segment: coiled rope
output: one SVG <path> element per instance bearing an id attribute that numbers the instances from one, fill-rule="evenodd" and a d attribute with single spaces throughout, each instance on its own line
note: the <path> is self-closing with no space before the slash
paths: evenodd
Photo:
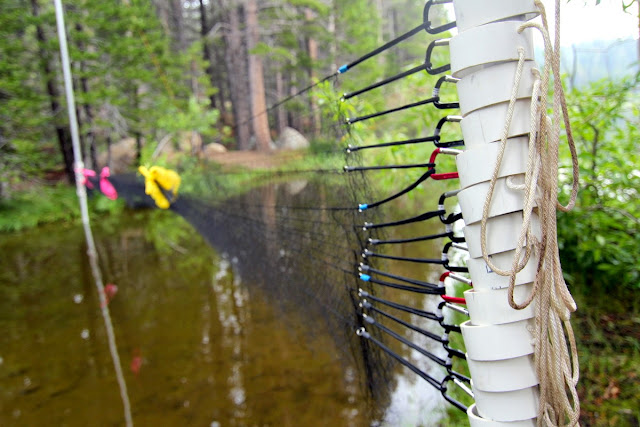
<path id="1" fill-rule="evenodd" d="M 534 70 L 535 79 L 531 104 L 531 127 L 525 184 L 516 185 L 508 179 L 508 188 L 524 191 L 523 223 L 511 268 L 504 270 L 494 264 L 487 253 L 486 230 L 493 194 L 506 145 L 524 62 L 524 50 L 519 48 L 519 59 L 498 156 L 484 205 L 481 226 L 481 241 L 483 257 L 488 266 L 497 274 L 510 277 L 508 296 L 509 304 L 515 309 L 523 309 L 535 300 L 536 306 L 535 326 L 533 332 L 535 343 L 535 366 L 539 381 L 540 395 L 538 425 L 573 426 L 578 424 L 580 408 L 576 387 L 579 376 L 577 350 L 574 336 L 570 321 L 570 315 L 577 307 L 568 289 L 562 274 L 559 256 L 556 227 L 556 210 L 569 211 L 575 204 L 579 184 L 577 155 L 572 135 L 561 81 L 559 64 L 560 44 L 560 0 L 555 1 L 555 38 L 553 48 L 550 40 L 548 23 L 544 6 L 540 0 L 534 0 L 541 12 L 542 24 L 528 22 L 520 25 L 518 33 L 532 27 L 542 34 L 544 42 L 545 61 L 543 73 Z M 569 203 L 565 207 L 558 201 L 558 153 L 560 137 L 560 111 L 564 122 L 572 159 L 573 177 L 572 189 Z M 515 276 L 521 271 L 534 253 L 539 257 L 536 275 L 532 292 L 523 302 L 517 303 L 514 299 Z M 546 113 L 550 74 L 553 78 L 553 112 L 557 115 L 554 121 Z M 531 219 L 537 204 L 543 237 L 539 240 L 534 235 Z"/>

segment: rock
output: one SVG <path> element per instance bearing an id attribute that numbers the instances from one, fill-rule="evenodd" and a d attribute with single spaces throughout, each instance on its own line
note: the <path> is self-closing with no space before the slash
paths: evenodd
<path id="1" fill-rule="evenodd" d="M 224 145 L 217 143 L 209 143 L 204 146 L 203 151 L 203 158 L 206 159 L 210 159 L 215 156 L 219 154 L 226 153 L 227 151 L 226 147 Z"/>
<path id="2" fill-rule="evenodd" d="M 295 129 L 288 127 L 286 127 L 282 132 L 279 138 L 276 143 L 277 147 L 282 150 L 297 150 L 309 148 L 310 144 L 307 138 Z"/>

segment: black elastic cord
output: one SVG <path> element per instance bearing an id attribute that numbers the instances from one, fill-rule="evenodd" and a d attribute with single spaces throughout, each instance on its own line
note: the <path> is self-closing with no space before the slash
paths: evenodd
<path id="1" fill-rule="evenodd" d="M 464 140 L 453 140 L 455 141 L 438 142 L 434 142 L 434 145 L 439 148 L 447 148 L 464 146 Z"/>
<path id="2" fill-rule="evenodd" d="M 464 236 L 455 236 L 452 231 L 448 236 L 452 242 L 457 243 L 465 243 L 466 241 L 466 240 Z"/>
<path id="3" fill-rule="evenodd" d="M 452 213 L 445 217 L 444 214 L 440 216 L 440 219 L 443 224 L 451 224 L 461 219 L 462 219 L 462 213 L 460 212 L 458 213 Z"/>
<path id="4" fill-rule="evenodd" d="M 437 335 L 432 332 L 428 331 L 417 326 L 409 323 L 386 312 L 374 306 L 367 301 L 363 301 L 362 304 L 363 308 L 374 311 L 379 314 L 392 320 L 399 324 L 404 326 L 429 338 L 440 343 L 446 342 L 441 338 L 443 337 Z"/>
<path id="5" fill-rule="evenodd" d="M 393 200 L 409 192 L 415 188 L 428 178 L 434 173 L 435 173 L 435 169 L 431 168 L 426 172 L 412 184 L 407 187 L 399 192 L 387 198 L 377 202 L 369 204 L 367 204 L 365 209 L 373 208 Z"/>
<path id="6" fill-rule="evenodd" d="M 458 79 L 451 76 L 445 75 L 447 76 L 441 76 L 436 83 L 433 90 L 433 97 L 436 97 L 438 99 L 434 102 L 434 106 L 439 109 L 452 109 L 459 108 L 459 102 L 444 103 L 440 103 L 440 89 L 443 83 L 448 82 L 453 83 L 457 83 Z"/>
<path id="7" fill-rule="evenodd" d="M 365 230 L 369 230 L 382 228 L 402 225 L 414 223 L 423 221 L 442 215 L 443 211 L 437 210 L 439 211 L 432 211 L 421 214 L 414 217 L 409 218 L 401 220 L 391 222 L 374 224 L 370 223 L 365 223 L 362 228 Z"/>
<path id="8" fill-rule="evenodd" d="M 357 65 L 379 54 L 403 41 L 413 36 L 418 33 L 422 30 L 426 28 L 426 22 L 420 25 L 377 48 L 366 54 L 347 64 L 340 67 L 341 73 L 343 73 L 351 69 Z"/>
<path id="9" fill-rule="evenodd" d="M 451 3 L 453 0 L 429 0 L 425 5 L 423 12 L 423 20 L 425 23 L 425 31 L 430 34 L 437 34 L 448 30 L 456 27 L 456 21 L 444 24 L 438 27 L 433 28 L 429 19 L 429 11 L 431 7 L 436 4 L 440 4 Z"/>
<path id="10" fill-rule="evenodd" d="M 418 72 L 426 69 L 427 64 L 422 64 L 388 78 L 382 80 L 373 84 L 356 91 L 344 94 L 342 98 L 343 100 L 347 100 L 351 98 L 388 84 Z"/>
<path id="11" fill-rule="evenodd" d="M 446 148 L 450 147 L 463 146 L 465 141 L 459 140 L 440 142 L 440 140 L 442 129 L 445 123 L 452 122 L 459 122 L 462 118 L 458 116 L 445 116 L 438 121 L 433 135 L 430 136 L 398 141 L 362 146 L 349 146 L 344 150 L 348 154 L 357 151 L 374 148 L 380 148 L 421 143 L 426 142 L 434 142 L 434 145 L 439 148 Z"/>
<path id="12" fill-rule="evenodd" d="M 372 166 L 357 166 L 359 167 L 351 166 L 344 166 L 344 171 L 347 172 L 363 171 L 378 170 L 401 169 L 422 168 L 432 168 L 436 165 L 433 163 L 424 163 L 422 164 L 416 164 L 394 165 Z"/>
<path id="13" fill-rule="evenodd" d="M 439 321 L 440 326 L 444 328 L 447 333 L 454 332 L 461 333 L 461 329 L 460 326 L 456 325 L 452 325 L 445 323 L 444 322 L 444 317 L 441 317 L 442 320 Z M 442 301 L 438 306 L 438 311 L 442 311 L 443 307 L 445 307 L 447 303 L 446 301 Z"/>
<path id="14" fill-rule="evenodd" d="M 445 123 L 461 122 L 462 116 L 453 116 L 449 115 L 440 119 L 436 126 L 434 133 L 438 138 L 434 145 L 439 148 L 445 148 L 457 146 L 464 146 L 464 141 L 460 140 L 447 142 L 440 142 L 440 137 L 442 129 Z"/>
<path id="15" fill-rule="evenodd" d="M 433 97 L 424 100 L 408 104 L 398 107 L 366 115 L 353 118 L 347 118 L 344 124 L 350 125 L 362 121 L 382 116 L 396 112 L 408 109 L 427 104 L 435 104 L 439 99 L 439 97 Z"/>
<path id="16" fill-rule="evenodd" d="M 464 412 L 465 413 L 467 413 L 468 407 L 463 404 L 457 400 L 447 395 L 447 387 L 443 385 L 440 390 L 442 395 L 444 398 L 446 400 L 458 409 Z M 443 382 L 443 384 L 449 381 L 452 378 L 446 378 Z"/>
<path id="17" fill-rule="evenodd" d="M 448 369 L 447 371 L 451 376 L 456 378 L 464 382 L 469 383 L 471 382 L 471 378 L 468 377 L 458 372 L 451 369 Z"/>
<path id="18" fill-rule="evenodd" d="M 372 239 L 368 239 L 368 241 L 371 245 L 394 244 L 401 244 L 418 242 L 432 240 L 445 237 L 454 237 L 451 232 L 442 233 L 436 234 L 404 239 L 392 239 L 386 240 Z M 455 243 L 460 243 L 459 241 Z M 461 239 L 464 241 L 464 238 Z"/>
<path id="19" fill-rule="evenodd" d="M 361 274 L 360 278 L 364 281 L 382 286 L 388 287 L 400 290 L 422 294 L 435 295 L 440 295 L 443 293 L 439 290 L 435 290 L 431 288 L 425 287 L 420 287 L 408 286 L 389 282 L 370 277 L 364 279 Z"/>
<path id="20" fill-rule="evenodd" d="M 431 56 L 433 51 L 435 47 L 442 46 L 449 46 L 449 39 L 441 39 L 439 40 L 435 40 L 430 43 L 427 49 L 425 57 L 425 69 L 428 73 L 432 75 L 436 75 L 450 70 L 451 68 L 450 64 L 445 64 L 445 65 L 434 68 L 431 60 Z"/>
<path id="21" fill-rule="evenodd" d="M 363 257 L 366 258 L 371 257 L 375 257 L 392 260 L 417 263 L 432 264 L 444 265 L 446 261 L 439 259 L 418 258 L 394 256 L 382 254 L 378 254 L 371 251 L 366 248 L 363 253 Z"/>
<path id="22" fill-rule="evenodd" d="M 390 356 L 426 381 L 431 385 L 442 393 L 446 390 L 441 383 L 420 369 L 404 358 L 393 351 L 380 341 L 365 331 L 360 335 L 371 341 L 375 344 Z"/>
<path id="23" fill-rule="evenodd" d="M 465 353 L 457 349 L 452 348 L 450 347 L 446 344 L 443 345 L 450 357 L 457 357 L 463 360 L 466 360 L 466 356 Z"/>
<path id="24" fill-rule="evenodd" d="M 467 273 L 469 272 L 468 267 L 458 266 L 450 266 L 447 261 L 444 263 L 443 264 L 444 268 L 450 271 L 451 272 Z"/>
<path id="25" fill-rule="evenodd" d="M 442 256 L 443 260 L 442 265 L 448 270 L 452 272 L 457 272 L 468 273 L 468 267 L 460 266 L 453 266 L 449 265 L 448 251 L 452 246 L 453 242 L 450 241 L 445 244 L 442 251 Z"/>
<path id="26" fill-rule="evenodd" d="M 370 299 L 379 303 L 398 310 L 424 318 L 434 321 L 440 322 L 444 319 L 434 313 L 423 310 L 417 309 L 413 307 L 407 306 L 386 300 L 370 294 L 360 288 L 359 295 L 366 298 Z"/>
<path id="27" fill-rule="evenodd" d="M 359 267 L 359 270 L 366 274 L 376 274 L 385 277 L 397 280 L 414 285 L 418 286 L 432 289 L 439 294 L 444 294 L 445 288 L 433 283 L 418 280 L 401 276 L 375 269 L 365 264 L 361 263 Z"/>
<path id="28" fill-rule="evenodd" d="M 350 153 L 366 149 L 376 148 L 380 148 L 403 145 L 414 144 L 425 142 L 431 142 L 439 140 L 439 135 L 434 135 L 426 137 L 390 142 L 371 145 L 359 146 L 348 146 L 345 150 L 345 152 Z"/>
<path id="29" fill-rule="evenodd" d="M 449 363 L 443 359 L 435 355 L 403 337 L 399 334 L 376 321 L 373 317 L 363 314 L 365 321 L 373 326 L 375 326 L 381 330 L 394 338 L 400 342 L 417 351 L 428 358 L 441 366 L 446 367 L 450 367 Z"/>

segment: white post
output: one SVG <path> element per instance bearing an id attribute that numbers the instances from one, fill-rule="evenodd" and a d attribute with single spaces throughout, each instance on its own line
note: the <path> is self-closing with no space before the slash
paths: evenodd
<path id="1" fill-rule="evenodd" d="M 517 29 L 525 21 L 538 16 L 538 10 L 533 0 L 453 0 L 459 34 L 450 40 L 452 75 L 460 79 L 457 85 L 462 119 L 461 123 L 466 151 L 456 157 L 462 190 L 458 196 L 465 224 L 464 232 L 470 252 L 469 269 L 474 288 L 464 293 L 471 319 L 461 325 L 466 348 L 475 401 L 468 411 L 470 426 L 535 426 L 538 409 L 538 381 L 534 366 L 531 327 L 534 315 L 533 304 L 522 311 L 511 308 L 506 297 L 510 278 L 493 273 L 483 259 L 480 235 L 483 208 L 499 150 L 519 59 L 520 52 L 524 51 L 524 64 L 502 165 L 494 191 L 487 224 L 487 252 L 495 264 L 506 270 L 510 269 L 523 221 L 523 192 L 507 187 L 507 180 L 523 183 L 527 165 L 531 102 L 534 80 L 531 69 L 535 67 L 533 46 L 530 29 L 518 34 Z M 530 293 L 536 272 L 537 259 L 532 256 L 525 268 L 517 276 L 514 299 L 519 300 Z M 532 219 L 534 228 L 539 234 L 539 222 L 535 213 Z"/>
<path id="2" fill-rule="evenodd" d="M 87 201 L 86 189 L 82 183 L 82 175 L 81 171 L 84 167 L 79 141 L 79 136 L 71 72 L 62 4 L 60 0 L 54 0 L 55 6 L 57 27 L 61 56 L 65 89 L 74 156 L 74 165 L 76 186 L 81 212 L 81 216 L 87 244 L 87 253 L 100 300 L 102 309 L 102 313 L 108 338 L 109 346 L 123 403 L 126 426 L 133 426 L 130 406 L 125 379 L 122 370 L 117 348 L 115 336 L 105 295 L 101 273 L 98 263 L 97 254 L 90 224 Z"/>

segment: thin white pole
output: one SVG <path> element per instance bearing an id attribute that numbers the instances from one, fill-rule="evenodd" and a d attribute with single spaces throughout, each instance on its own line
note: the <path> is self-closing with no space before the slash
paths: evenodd
<path id="1" fill-rule="evenodd" d="M 81 216 L 87 244 L 87 252 L 93 277 L 98 291 L 103 319 L 107 333 L 109 348 L 114 366 L 124 408 L 125 421 L 128 427 L 133 426 L 130 404 L 126 384 L 121 366 L 114 332 L 97 257 L 97 253 L 90 224 L 85 186 L 82 183 L 82 176 L 81 171 L 84 167 L 79 142 L 79 136 L 73 88 L 63 11 L 61 0 L 54 0 L 63 74 L 70 126 L 74 158 L 74 167 L 76 179 L 76 189 L 81 211 Z"/>

